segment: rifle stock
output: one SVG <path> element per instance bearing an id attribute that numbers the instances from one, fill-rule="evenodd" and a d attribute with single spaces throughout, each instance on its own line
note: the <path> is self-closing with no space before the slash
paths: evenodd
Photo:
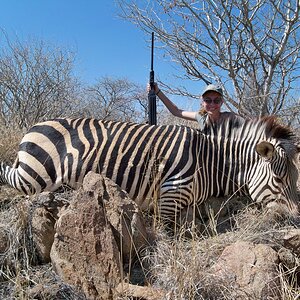
<path id="1" fill-rule="evenodd" d="M 148 121 L 150 125 L 155 125 L 157 124 L 156 109 L 156 95 L 154 89 L 154 75 L 153 62 L 154 42 L 154 32 L 152 32 L 151 54 L 151 61 L 150 78 L 149 83 L 151 88 L 148 94 Z"/>

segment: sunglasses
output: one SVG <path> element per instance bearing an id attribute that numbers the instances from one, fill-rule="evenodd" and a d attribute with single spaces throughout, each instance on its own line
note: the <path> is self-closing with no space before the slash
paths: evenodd
<path id="1" fill-rule="evenodd" d="M 213 104 L 218 104 L 222 103 L 222 98 L 210 99 L 212 98 L 204 98 L 203 101 L 208 104 L 215 103 Z"/>

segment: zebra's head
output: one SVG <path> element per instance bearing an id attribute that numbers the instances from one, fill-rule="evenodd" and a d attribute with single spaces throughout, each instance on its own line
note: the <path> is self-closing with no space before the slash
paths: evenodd
<path id="1" fill-rule="evenodd" d="M 277 203 L 282 203 L 295 215 L 299 214 L 299 197 L 297 193 L 297 187 L 298 171 L 296 163 L 300 151 L 300 147 L 296 146 L 292 141 L 291 136 L 291 132 L 285 128 L 277 124 L 276 125 L 272 119 L 271 123 L 266 124 L 266 132 L 269 136 L 267 140 L 259 141 L 255 147 L 257 160 L 253 167 L 249 181 L 248 187 L 251 198 L 255 201 L 262 204 L 269 203 L 273 201 Z"/>

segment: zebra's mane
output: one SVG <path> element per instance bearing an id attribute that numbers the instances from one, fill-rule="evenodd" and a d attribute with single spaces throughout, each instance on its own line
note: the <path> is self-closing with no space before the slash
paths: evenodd
<path id="1" fill-rule="evenodd" d="M 244 134 L 263 137 L 267 139 L 272 138 L 280 140 L 292 142 L 296 138 L 292 130 L 292 129 L 279 123 L 277 116 L 265 116 L 267 117 L 249 119 L 245 118 L 245 119 L 238 116 L 230 116 L 218 127 L 217 134 L 215 131 L 214 134 L 228 138 L 234 138 L 239 137 Z"/>
<path id="2" fill-rule="evenodd" d="M 275 116 L 268 116 L 260 119 L 261 123 L 265 124 L 266 132 L 267 135 L 276 139 L 294 140 L 295 136 L 292 130 L 288 127 L 283 125 L 278 122 L 278 118 Z"/>

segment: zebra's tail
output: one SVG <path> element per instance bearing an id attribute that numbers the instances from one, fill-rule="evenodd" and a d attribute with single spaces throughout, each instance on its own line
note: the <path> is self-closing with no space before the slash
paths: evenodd
<path id="1" fill-rule="evenodd" d="M 6 162 L 1 162 L 0 167 L 0 184 L 3 185 L 7 184 L 11 185 L 8 178 L 7 174 L 9 173 L 12 168 L 5 163 Z"/>
<path id="2" fill-rule="evenodd" d="M 28 195 L 34 193 L 30 184 L 20 177 L 19 173 L 17 168 L 9 166 L 6 162 L 1 162 L 0 165 L 0 185 L 6 185 L 6 184 Z"/>

